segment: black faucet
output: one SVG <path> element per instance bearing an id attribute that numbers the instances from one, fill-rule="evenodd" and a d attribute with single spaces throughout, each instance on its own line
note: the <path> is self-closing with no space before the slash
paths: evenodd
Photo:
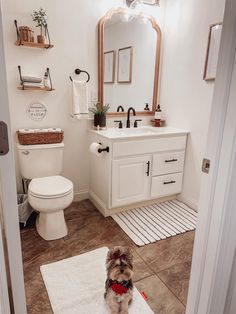
<path id="1" fill-rule="evenodd" d="M 117 108 L 117 112 L 119 112 L 120 108 L 123 113 L 124 111 L 124 110 L 123 106 L 119 105 Z"/>
<path id="2" fill-rule="evenodd" d="M 130 128 L 130 111 L 133 111 L 133 115 L 136 116 L 136 113 L 134 108 L 132 107 L 131 107 L 128 109 L 127 116 L 126 128 Z"/>

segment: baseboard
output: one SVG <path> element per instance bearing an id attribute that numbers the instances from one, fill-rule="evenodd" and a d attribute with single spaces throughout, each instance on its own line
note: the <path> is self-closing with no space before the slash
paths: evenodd
<path id="1" fill-rule="evenodd" d="M 189 198 L 181 194 L 180 193 L 177 197 L 178 200 L 184 203 L 190 207 L 197 212 L 198 210 L 198 201 L 194 199 Z"/>
<path id="2" fill-rule="evenodd" d="M 82 191 L 78 191 L 74 193 L 74 201 L 76 202 L 84 200 L 89 198 L 89 191 L 87 190 L 80 190 Z"/>

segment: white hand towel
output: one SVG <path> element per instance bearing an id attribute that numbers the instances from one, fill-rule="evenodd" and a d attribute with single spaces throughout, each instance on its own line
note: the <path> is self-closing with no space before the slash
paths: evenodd
<path id="1" fill-rule="evenodd" d="M 78 115 L 88 117 L 88 97 L 87 82 L 83 81 L 79 81 L 73 80 L 72 85 L 72 115 Z"/>

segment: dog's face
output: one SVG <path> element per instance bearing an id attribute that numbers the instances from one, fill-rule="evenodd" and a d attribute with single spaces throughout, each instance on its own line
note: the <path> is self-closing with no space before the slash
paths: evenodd
<path id="1" fill-rule="evenodd" d="M 131 279 L 133 274 L 133 258 L 129 248 L 122 247 L 118 246 L 119 247 L 115 247 L 108 252 L 107 256 L 106 265 L 108 276 L 109 279 L 119 281 L 127 281 Z"/>

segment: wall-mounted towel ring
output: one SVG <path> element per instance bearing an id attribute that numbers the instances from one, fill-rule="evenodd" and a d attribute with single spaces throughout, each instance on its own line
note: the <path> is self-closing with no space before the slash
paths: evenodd
<path id="1" fill-rule="evenodd" d="M 86 71 L 81 70 L 79 69 L 75 69 L 75 74 L 80 75 L 82 73 L 86 73 L 88 77 L 86 82 L 88 83 L 90 80 L 90 74 Z M 73 83 L 73 80 L 71 76 L 70 75 L 70 79 Z"/>

